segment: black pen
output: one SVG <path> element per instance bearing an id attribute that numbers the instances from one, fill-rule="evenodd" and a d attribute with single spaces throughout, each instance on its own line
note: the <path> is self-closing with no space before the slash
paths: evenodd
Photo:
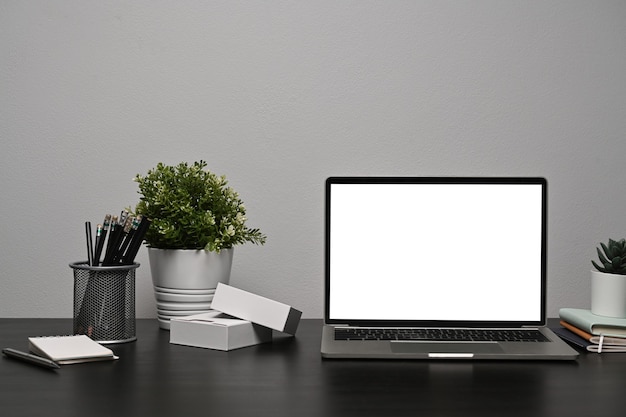
<path id="1" fill-rule="evenodd" d="M 55 362 L 49 359 L 45 358 L 35 355 L 10 348 L 4 348 L 2 351 L 6 356 L 24 361 L 33 364 L 53 369 L 57 369 L 61 367 Z"/>
<path id="2" fill-rule="evenodd" d="M 88 255 L 88 265 L 93 267 L 94 263 L 93 240 L 92 237 L 91 222 L 87 221 L 85 224 L 86 236 L 87 249 Z"/>

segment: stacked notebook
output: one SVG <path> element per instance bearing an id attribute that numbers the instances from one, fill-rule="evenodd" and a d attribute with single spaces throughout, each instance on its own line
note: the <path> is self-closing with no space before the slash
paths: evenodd
<path id="1" fill-rule="evenodd" d="M 626 352 L 626 318 L 617 318 L 595 315 L 589 310 L 573 308 L 562 308 L 559 313 L 561 319 L 560 323 L 563 329 L 557 333 L 564 339 L 585 348 L 586 350 L 599 353 L 606 352 Z"/>

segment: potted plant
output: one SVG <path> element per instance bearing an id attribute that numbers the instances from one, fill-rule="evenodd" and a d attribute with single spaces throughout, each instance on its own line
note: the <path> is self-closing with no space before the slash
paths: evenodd
<path id="1" fill-rule="evenodd" d="M 617 240 L 609 239 L 607 244 L 601 242 L 601 248 L 597 248 L 597 252 L 600 264 L 592 260 L 592 264 L 597 269 L 591 271 L 591 310 L 593 314 L 612 317 L 626 318 L 626 239 Z"/>
<path id="2" fill-rule="evenodd" d="M 138 183 L 140 198 L 133 214 L 147 216 L 152 222 L 145 236 L 157 304 L 157 311 L 162 328 L 169 328 L 169 319 L 176 316 L 193 314 L 209 310 L 214 291 L 219 282 L 229 283 L 234 246 L 243 243 L 265 244 L 266 236 L 257 229 L 246 226 L 246 209 L 237 192 L 229 187 L 225 176 L 219 176 L 207 170 L 205 161 L 201 160 L 190 165 L 185 162 L 172 166 L 159 163 L 145 175 L 137 175 L 134 180 Z"/>

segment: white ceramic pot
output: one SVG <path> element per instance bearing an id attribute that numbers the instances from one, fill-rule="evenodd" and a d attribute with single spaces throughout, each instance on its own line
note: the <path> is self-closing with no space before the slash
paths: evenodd
<path id="1" fill-rule="evenodd" d="M 157 306 L 157 311 L 160 327 L 164 329 L 170 329 L 170 318 L 200 313 L 211 310 L 211 302 L 218 283 L 228 284 L 231 272 L 234 249 L 225 249 L 218 253 L 201 250 L 171 250 L 148 248 L 149 261 Z"/>
<path id="2" fill-rule="evenodd" d="M 626 318 L 626 275 L 612 274 L 591 270 L 591 313 L 598 315 L 619 318 Z"/>

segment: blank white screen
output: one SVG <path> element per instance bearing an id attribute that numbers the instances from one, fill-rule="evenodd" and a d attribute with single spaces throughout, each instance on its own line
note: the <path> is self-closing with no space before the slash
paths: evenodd
<path id="1" fill-rule="evenodd" d="M 331 184 L 330 217 L 330 294 L 329 315 L 330 319 L 369 320 L 538 321 L 541 317 L 542 188 L 540 184 Z"/>

